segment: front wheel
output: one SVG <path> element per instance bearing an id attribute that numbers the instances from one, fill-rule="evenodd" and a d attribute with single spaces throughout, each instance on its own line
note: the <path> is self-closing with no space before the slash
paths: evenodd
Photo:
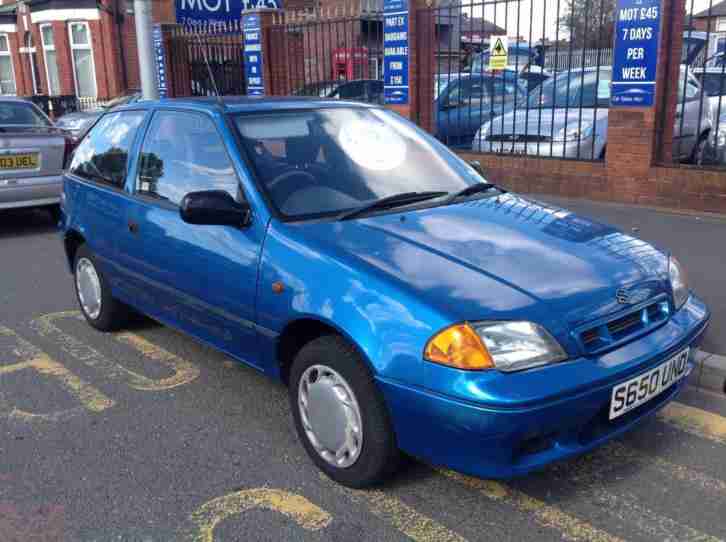
<path id="1" fill-rule="evenodd" d="M 708 141 L 708 136 L 709 135 L 705 134 L 700 137 L 698 141 L 694 147 L 690 159 L 690 163 L 699 166 L 704 164 L 705 159 L 707 151 Z"/>
<path id="2" fill-rule="evenodd" d="M 93 327 L 101 331 L 111 331 L 119 328 L 127 321 L 130 312 L 127 306 L 112 297 L 110 288 L 104 276 L 98 267 L 96 259 L 86 245 L 82 245 L 77 250 L 74 263 L 74 281 L 78 302 L 86 321 Z"/>
<path id="3" fill-rule="evenodd" d="M 293 418 L 298 435 L 308 454 L 318 467 L 332 479 L 344 485 L 357 488 L 369 486 L 382 481 L 396 470 L 400 455 L 384 401 L 365 363 L 355 349 L 339 336 L 329 335 L 315 339 L 303 347 L 295 358 L 291 371 L 289 394 Z"/>

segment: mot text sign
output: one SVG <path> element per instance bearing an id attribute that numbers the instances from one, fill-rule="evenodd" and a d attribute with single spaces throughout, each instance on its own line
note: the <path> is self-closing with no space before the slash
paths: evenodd
<path id="1" fill-rule="evenodd" d="M 408 35 L 409 21 L 408 0 L 384 0 L 384 52 L 383 65 L 384 87 L 384 103 L 389 104 L 409 104 L 409 79 L 408 75 L 409 57 L 409 39 Z"/>
<path id="2" fill-rule="evenodd" d="M 661 9 L 660 0 L 618 0 L 616 10 L 615 35 L 611 98 L 611 105 L 618 106 L 649 107 L 654 106 L 658 52 L 659 33 L 661 21 Z"/>
<path id="3" fill-rule="evenodd" d="M 241 12 L 259 9 L 283 9 L 283 0 L 175 0 L 176 19 L 179 24 L 190 26 L 204 24 L 215 24 L 239 21 Z"/>

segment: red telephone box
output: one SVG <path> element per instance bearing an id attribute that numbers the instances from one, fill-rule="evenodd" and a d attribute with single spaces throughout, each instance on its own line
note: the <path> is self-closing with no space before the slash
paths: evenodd
<path id="1" fill-rule="evenodd" d="M 369 53 L 367 48 L 363 47 L 355 48 L 338 48 L 333 51 L 333 70 L 332 77 L 337 80 L 342 79 L 348 80 L 363 79 L 369 78 Z"/>

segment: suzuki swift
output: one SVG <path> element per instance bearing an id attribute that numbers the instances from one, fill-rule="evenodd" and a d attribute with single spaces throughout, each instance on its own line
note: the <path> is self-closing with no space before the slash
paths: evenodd
<path id="1" fill-rule="evenodd" d="M 321 470 L 342 484 L 361 488 L 392 474 L 402 452 L 481 477 L 509 478 L 586 451 L 627 430 L 675 398 L 692 368 L 695 347 L 710 317 L 707 307 L 689 289 L 682 266 L 669 253 L 613 228 L 502 190 L 415 125 L 380 107 L 338 101 L 230 98 L 141 102 L 105 113 L 80 141 L 64 180 L 62 236 L 81 309 L 90 326 L 104 331 L 120 327 L 132 309 L 182 331 L 287 384 L 295 428 L 306 451 Z"/>

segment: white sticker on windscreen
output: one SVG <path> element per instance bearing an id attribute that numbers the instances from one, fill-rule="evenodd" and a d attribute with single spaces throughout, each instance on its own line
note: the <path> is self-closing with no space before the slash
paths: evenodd
<path id="1" fill-rule="evenodd" d="M 392 170 L 404 162 L 406 155 L 406 144 L 402 137 L 389 127 L 382 123 L 360 120 L 355 120 L 342 126 L 338 137 L 341 146 L 348 156 L 357 164 L 364 168 L 381 171 Z"/>

